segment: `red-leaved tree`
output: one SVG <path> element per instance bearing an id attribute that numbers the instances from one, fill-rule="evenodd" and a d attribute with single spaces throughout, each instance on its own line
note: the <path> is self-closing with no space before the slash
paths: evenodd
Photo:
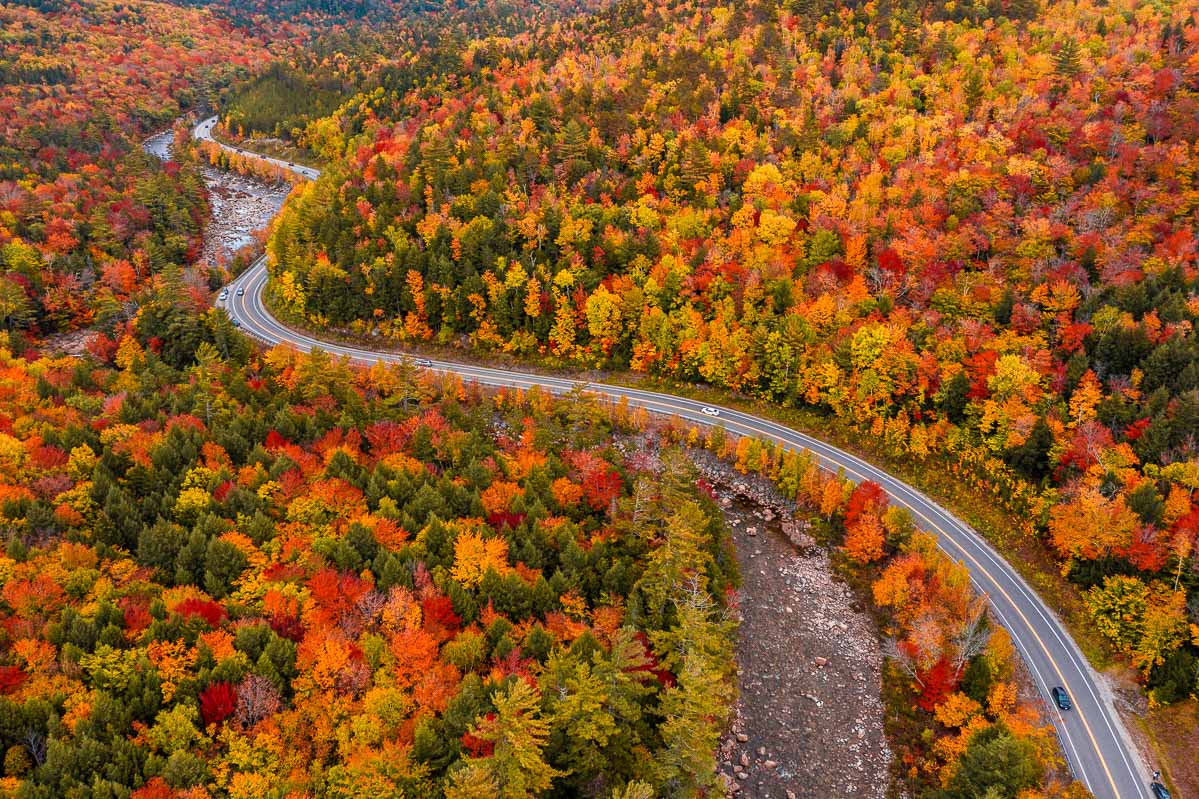
<path id="1" fill-rule="evenodd" d="M 192 597 L 182 601 L 174 608 L 174 612 L 186 619 L 201 618 L 211 627 L 218 626 L 226 614 L 222 605 L 214 601 Z"/>
<path id="2" fill-rule="evenodd" d="M 237 704 L 237 691 L 231 683 L 223 681 L 218 681 L 211 684 L 200 693 L 200 707 L 203 720 L 206 726 L 210 724 L 219 724 L 233 714 Z"/>

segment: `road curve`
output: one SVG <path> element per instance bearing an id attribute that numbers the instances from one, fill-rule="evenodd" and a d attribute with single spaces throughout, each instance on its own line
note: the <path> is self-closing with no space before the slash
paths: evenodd
<path id="1" fill-rule="evenodd" d="M 1028 584 L 977 532 L 912 486 L 846 451 L 765 418 L 721 406 L 718 421 L 731 433 L 775 441 L 789 448 L 809 451 L 826 469 L 840 470 L 854 482 L 871 480 L 884 487 L 894 504 L 907 508 L 920 527 L 936 535 L 943 551 L 967 567 L 976 588 L 988 597 L 996 619 L 1007 629 L 1047 703 L 1071 771 L 1100 799 L 1149 799 L 1149 776 L 1110 698 L 1063 624 Z M 268 345 L 286 343 L 304 351 L 315 348 L 365 364 L 396 362 L 407 356 L 320 340 L 279 323 L 263 304 L 263 291 L 268 279 L 265 255 L 229 286 L 229 299 L 218 302 L 245 333 Z M 713 419 L 703 413 L 704 403 L 667 394 L 600 383 L 588 383 L 587 390 L 613 400 L 625 399 L 630 406 L 703 424 L 711 424 Z M 578 385 L 577 381 L 438 360 L 428 368 L 457 374 L 464 380 L 491 386 L 529 388 L 537 386 L 556 392 L 566 392 Z M 1050 688 L 1065 685 L 1073 701 L 1074 709 L 1060 713 L 1049 698 Z M 201 121 L 192 132 L 196 138 L 210 140 L 216 117 Z M 276 159 L 264 159 L 315 180 L 320 170 L 295 166 Z M 237 150 L 245 156 L 260 157 L 245 150 Z"/>

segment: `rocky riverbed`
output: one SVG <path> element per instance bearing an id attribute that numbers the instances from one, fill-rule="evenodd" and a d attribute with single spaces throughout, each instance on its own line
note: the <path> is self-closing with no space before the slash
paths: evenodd
<path id="1" fill-rule="evenodd" d="M 203 249 L 198 263 L 213 265 L 226 264 L 238 250 L 253 242 L 256 233 L 265 229 L 280 210 L 291 188 L 288 184 L 268 184 L 258 180 L 206 166 L 201 171 L 210 195 L 211 219 L 205 230 Z M 143 145 L 145 150 L 165 161 L 171 159 L 173 133 L 168 131 L 149 138 Z"/>
<path id="2" fill-rule="evenodd" d="M 884 711 L 880 698 L 881 653 L 878 635 L 869 616 L 859 608 L 851 589 L 836 579 L 827 554 L 807 535 L 805 523 L 794 518 L 794 506 L 782 498 L 768 481 L 742 475 L 704 451 L 692 454 L 705 479 L 714 486 L 734 541 L 743 581 L 739 596 L 741 623 L 737 655 L 740 695 L 731 728 L 720 746 L 721 766 L 728 796 L 779 799 L 806 797 L 861 797 L 882 799 L 887 794 L 891 756 L 883 730 Z"/>
<path id="3" fill-rule="evenodd" d="M 691 453 L 704 478 L 713 486 L 733 538 L 743 582 L 738 596 L 740 627 L 737 653 L 739 696 L 730 728 L 720 744 L 720 765 L 728 796 L 767 799 L 858 797 L 882 799 L 887 793 L 891 755 L 883 731 L 883 709 L 879 696 L 882 657 L 877 632 L 848 587 L 836 580 L 827 554 L 807 535 L 805 524 L 795 518 L 795 509 L 765 479 L 743 476 L 705 451 Z M 204 167 L 203 174 L 211 194 L 212 219 L 206 231 L 202 262 L 217 264 L 251 241 L 255 231 L 265 228 L 281 207 L 289 189 Z M 146 151 L 169 161 L 172 135 L 168 132 L 145 141 Z M 619 442 L 645 454 L 646 441 Z"/>

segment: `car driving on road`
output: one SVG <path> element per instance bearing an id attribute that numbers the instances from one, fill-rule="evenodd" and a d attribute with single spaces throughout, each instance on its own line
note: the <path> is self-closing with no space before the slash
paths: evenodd
<path id="1" fill-rule="evenodd" d="M 1072 707 L 1072 703 L 1064 687 L 1058 686 L 1051 689 L 1051 694 L 1058 708 L 1063 711 L 1069 711 Z"/>
<path id="2" fill-rule="evenodd" d="M 415 365 L 424 368 L 431 368 L 433 364 L 429 359 L 419 358 L 414 361 Z"/>
<path id="3" fill-rule="evenodd" d="M 712 417 L 716 417 L 720 416 L 720 410 L 716 408 L 710 406 L 706 406 L 701 409 L 701 413 L 708 416 Z"/>
<path id="4" fill-rule="evenodd" d="M 245 294 L 245 288 L 243 287 L 239 287 L 237 291 L 237 296 L 244 296 Z"/>

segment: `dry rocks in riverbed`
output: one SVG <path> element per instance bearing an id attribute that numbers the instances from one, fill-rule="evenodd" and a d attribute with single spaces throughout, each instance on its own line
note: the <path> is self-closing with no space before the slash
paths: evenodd
<path id="1" fill-rule="evenodd" d="M 721 743 L 720 764 L 728 796 L 783 799 L 791 797 L 884 797 L 887 792 L 891 756 L 883 731 L 883 709 L 879 694 L 882 657 L 877 633 L 868 615 L 856 610 L 853 592 L 834 577 L 829 559 L 794 518 L 794 508 L 764 480 L 740 475 L 707 453 L 697 452 L 694 457 L 705 479 L 714 486 L 733 535 L 743 582 L 739 595 L 741 626 L 737 654 L 740 696 L 731 728 Z"/>
<path id="2" fill-rule="evenodd" d="M 200 169 L 208 189 L 211 208 L 211 220 L 204 233 L 203 249 L 198 260 L 202 263 L 213 265 L 228 263 L 239 249 L 253 242 L 255 233 L 266 228 L 280 210 L 291 188 L 288 184 L 272 184 L 251 177 L 206 166 Z M 147 152 L 165 161 L 171 158 L 173 132 L 168 131 L 147 139 L 143 146 Z"/>
<path id="3" fill-rule="evenodd" d="M 281 208 L 290 190 L 287 184 L 268 184 L 253 178 L 206 167 L 202 171 L 209 193 L 213 221 L 205 231 L 201 262 L 215 264 L 228 262 L 237 251 L 253 241 L 255 232 L 266 228 Z"/>

